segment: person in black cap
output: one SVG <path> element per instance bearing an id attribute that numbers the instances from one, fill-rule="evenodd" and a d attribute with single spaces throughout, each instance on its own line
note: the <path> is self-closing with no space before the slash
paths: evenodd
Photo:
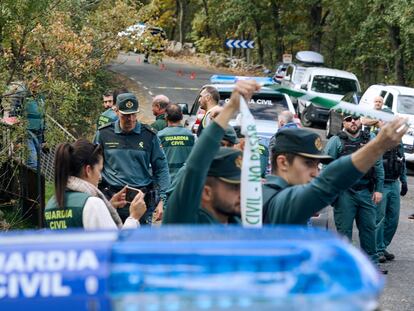
<path id="1" fill-rule="evenodd" d="M 185 165 L 176 178 L 177 183 L 168 200 L 168 206 L 164 213 L 163 224 L 193 224 L 238 223 L 240 219 L 240 183 L 242 158 L 240 151 L 233 148 L 220 147 L 220 143 L 230 120 L 239 107 L 239 93 L 246 98 L 250 98 L 254 91 L 259 90 L 259 85 L 254 81 L 238 81 L 233 92 L 230 100 L 219 114 L 203 132 L 194 147 Z"/>
<path id="2" fill-rule="evenodd" d="M 235 129 L 231 126 L 228 126 L 225 131 L 225 133 L 220 143 L 222 147 L 226 147 L 233 148 L 235 145 L 239 143 Z"/>
<path id="3" fill-rule="evenodd" d="M 163 210 L 163 201 L 165 198 L 165 193 L 169 186 L 170 181 L 168 165 L 164 152 L 161 147 L 161 143 L 156 134 L 150 127 L 137 121 L 137 114 L 139 106 L 138 101 L 133 93 L 122 93 L 116 96 L 116 103 L 119 115 L 119 120 L 100 127 L 96 134 L 94 141 L 102 146 L 104 153 L 104 164 L 102 174 L 102 181 L 98 187 L 109 198 L 127 185 L 131 187 L 139 189 L 145 193 L 145 201 L 147 206 L 147 210 L 140 220 L 141 224 L 151 224 L 153 216 L 154 210 L 157 210 L 157 218 L 160 218 Z M 128 216 L 128 205 L 123 208 L 117 210 L 122 220 L 125 220 Z"/>
<path id="4" fill-rule="evenodd" d="M 268 171 L 269 161 L 269 149 L 263 142 L 261 137 L 259 137 L 259 149 L 261 168 L 261 177 L 264 179 Z M 235 147 L 243 151 L 244 150 L 245 138 L 243 134 L 241 134 L 241 127 L 239 126 L 234 126 L 234 129 L 239 140 L 239 141 Z"/>
<path id="5" fill-rule="evenodd" d="M 320 173 L 320 163 L 328 163 L 333 159 L 322 152 L 323 148 L 321 139 L 317 134 L 305 129 L 285 129 L 277 133 L 276 140 L 271 156 L 272 174 L 267 176 L 263 189 L 263 222 L 269 224 L 305 224 L 312 215 L 330 204 L 337 198 L 339 194 L 347 189 L 365 174 L 381 155 L 391 146 L 397 145 L 399 141 L 408 128 L 405 124 L 406 118 L 397 118 L 385 126 L 382 132 L 371 142 L 351 155 L 342 157 L 331 163 Z"/>
<path id="6" fill-rule="evenodd" d="M 378 256 L 376 248 L 376 226 L 377 208 L 376 204 L 379 204 L 382 198 L 384 179 L 384 169 L 381 159 L 375 158 L 376 161 L 359 181 L 355 183 L 348 189 L 340 194 L 334 205 L 334 218 L 337 231 L 352 241 L 353 222 L 355 221 L 358 228 L 361 248 L 369 255 L 374 263 L 378 263 Z M 360 130 L 362 126 L 360 118 L 350 115 L 346 115 L 343 119 L 343 130 L 338 134 L 330 138 L 326 146 L 326 152 L 334 158 L 341 158 L 356 151 L 373 139 L 375 134 Z M 387 147 L 385 151 L 392 147 L 385 145 Z"/>

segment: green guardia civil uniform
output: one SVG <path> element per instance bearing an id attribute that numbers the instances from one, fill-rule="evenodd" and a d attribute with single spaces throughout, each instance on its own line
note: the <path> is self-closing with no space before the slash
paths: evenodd
<path id="1" fill-rule="evenodd" d="M 218 124 L 213 121 L 208 127 L 204 129 L 203 134 L 199 138 L 186 162 L 185 166 L 180 169 L 179 175 L 176 179 L 175 187 L 168 200 L 168 206 L 164 213 L 163 224 L 219 224 L 218 220 L 201 206 L 201 197 L 207 175 L 215 156 L 219 150 L 221 140 L 224 135 L 224 130 Z M 230 217 L 229 223 L 240 223 L 239 217 Z M 227 163 L 223 163 L 222 167 L 218 168 L 223 171 L 226 170 Z M 227 149 L 231 152 L 236 152 L 232 148 L 222 148 Z"/>
<path id="2" fill-rule="evenodd" d="M 44 214 L 47 228 L 54 230 L 60 230 L 70 228 L 83 228 L 83 210 L 87 200 L 91 196 L 85 193 L 66 190 L 64 196 L 64 208 L 59 208 L 55 195 L 50 199 L 46 205 Z"/>
<path id="3" fill-rule="evenodd" d="M 400 195 L 401 183 L 407 183 L 406 166 L 404 156 L 404 149 L 402 143 L 400 145 L 386 152 L 383 157 L 383 164 L 385 173 L 383 197 L 377 208 L 377 226 L 376 230 L 377 246 L 377 252 L 378 256 L 382 256 L 394 237 L 398 226 L 400 211 Z"/>
<path id="4" fill-rule="evenodd" d="M 378 257 L 376 249 L 376 220 L 377 208 L 372 199 L 372 195 L 373 191 L 383 193 L 384 171 L 381 159 L 379 159 L 374 166 L 375 176 L 375 183 L 373 186 L 371 181 L 366 178 L 367 174 L 350 188 L 339 195 L 338 199 L 334 204 L 334 219 L 336 226 L 338 232 L 346 236 L 352 242 L 352 235 L 353 223 L 355 219 L 359 232 L 359 236 L 361 248 L 369 255 L 374 263 L 378 263 Z M 336 159 L 342 156 L 343 150 L 343 143 L 339 136 L 332 136 L 328 142 L 325 148 L 326 153 Z M 363 138 L 365 134 L 361 131 L 358 137 L 354 138 L 346 134 L 348 143 L 356 145 L 359 144 L 359 148 L 366 143 L 367 138 Z M 368 140 L 374 138 L 374 134 L 370 132 Z M 348 177 L 344 177 L 342 182 L 346 182 Z"/>
<path id="5" fill-rule="evenodd" d="M 99 117 L 97 123 L 97 127 L 99 128 L 109 123 L 111 123 L 117 120 L 118 120 L 118 116 L 115 111 L 111 108 L 109 108 L 103 112 Z"/>
<path id="6" fill-rule="evenodd" d="M 194 145 L 194 135 L 187 129 L 182 126 L 169 126 L 158 132 L 157 136 L 160 139 L 161 145 L 165 153 L 168 163 L 169 170 L 171 181 L 173 180 L 178 170 L 183 166 L 187 159 Z"/>
<path id="7" fill-rule="evenodd" d="M 126 185 L 138 188 L 146 187 L 153 184 L 158 188 L 160 198 L 164 200 L 166 191 L 170 183 L 170 179 L 167 161 L 159 139 L 154 131 L 147 125 L 138 122 L 133 130 L 127 133 L 123 132 L 120 126 L 120 121 L 118 120 L 100 128 L 97 132 L 94 141 L 102 146 L 104 151 L 104 164 L 102 174 L 103 182 L 116 189 L 121 189 Z M 147 211 L 143 217 L 147 223 L 151 223 L 151 219 L 155 206 L 147 207 Z M 128 207 L 117 210 L 123 221 L 129 214 Z"/>
<path id="8" fill-rule="evenodd" d="M 156 116 L 156 120 L 150 126 L 158 131 L 160 131 L 167 127 L 167 123 L 165 119 L 165 114 L 161 114 L 161 115 Z"/>

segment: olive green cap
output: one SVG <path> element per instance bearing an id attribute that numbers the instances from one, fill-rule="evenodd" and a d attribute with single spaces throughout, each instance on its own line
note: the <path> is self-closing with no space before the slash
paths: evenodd
<path id="1" fill-rule="evenodd" d="M 118 95 L 116 101 L 116 105 L 118 109 L 121 114 L 130 114 L 137 113 L 139 110 L 139 104 L 137 99 L 135 95 L 131 93 L 123 93 Z"/>
<path id="2" fill-rule="evenodd" d="M 240 183 L 241 175 L 242 158 L 242 154 L 239 150 L 225 147 L 221 147 L 215 156 L 213 161 L 211 164 L 208 172 L 208 176 L 216 177 L 225 182 L 230 183 Z"/>
<path id="3" fill-rule="evenodd" d="M 272 151 L 273 154 L 278 153 L 288 153 L 297 154 L 309 158 L 320 159 L 322 163 L 328 163 L 332 161 L 332 157 L 323 153 L 323 146 L 322 141 L 318 134 L 308 130 L 299 128 L 285 128 L 287 129 L 282 129 L 277 132 L 274 145 Z"/>

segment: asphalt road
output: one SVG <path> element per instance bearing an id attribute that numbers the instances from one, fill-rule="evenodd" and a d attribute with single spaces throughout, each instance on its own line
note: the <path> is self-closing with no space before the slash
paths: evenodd
<path id="1" fill-rule="evenodd" d="M 210 75 L 219 73 L 211 70 L 174 61 L 165 61 L 163 67 L 142 63 L 143 57 L 135 54 L 122 54 L 111 67 L 112 70 L 123 74 L 136 81 L 148 97 L 148 103 L 155 94 L 166 94 L 173 102 L 188 103 L 190 108 L 201 86 L 208 83 Z M 388 250 L 396 255 L 396 260 L 382 265 L 390 272 L 386 277 L 386 286 L 380 300 L 380 310 L 409 311 L 414 310 L 414 243 L 413 239 L 414 233 L 414 221 L 408 220 L 408 216 L 414 212 L 414 178 L 409 175 L 408 180 L 409 193 L 402 199 L 400 221 L 398 230 L 394 239 Z M 313 129 L 324 138 L 323 127 Z M 357 241 L 358 231 L 354 229 L 354 237 Z M 150 109 L 148 105 L 142 109 Z"/>

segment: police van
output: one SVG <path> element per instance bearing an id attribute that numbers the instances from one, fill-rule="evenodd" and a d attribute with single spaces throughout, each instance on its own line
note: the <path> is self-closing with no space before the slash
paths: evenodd
<path id="1" fill-rule="evenodd" d="M 294 114 L 295 112 L 291 99 L 286 95 L 267 87 L 262 87 L 259 92 L 256 92 L 248 103 L 249 108 L 256 121 L 257 133 L 264 145 L 268 146 L 270 139 L 278 130 L 278 114 L 283 111 L 288 110 Z M 262 84 L 273 84 L 272 78 L 266 77 L 251 77 L 239 76 L 217 75 L 213 75 L 210 79 L 211 84 L 205 85 L 201 88 L 195 99 L 190 111 L 189 116 L 185 122 L 185 126 L 196 133 L 201 120 L 205 114 L 204 110 L 200 108 L 199 103 L 200 94 L 203 89 L 208 86 L 212 86 L 216 88 L 220 95 L 220 105 L 224 105 L 229 100 L 235 84 L 237 80 L 244 79 L 253 79 Z M 240 126 L 240 114 L 236 118 L 230 121 L 230 125 L 235 126 Z M 294 121 L 300 126 L 300 120 L 295 116 Z"/>
<path id="2" fill-rule="evenodd" d="M 327 98 L 339 101 L 346 93 L 353 92 L 360 92 L 361 90 L 357 77 L 352 73 L 346 71 L 323 67 L 324 59 L 322 55 L 318 53 L 310 51 L 299 51 L 295 57 L 299 64 L 292 64 L 288 67 L 284 78 L 282 81 L 282 85 L 292 88 L 305 90 L 313 96 L 318 95 Z M 295 103 L 297 111 L 304 126 L 312 126 L 313 123 L 320 122 L 327 122 L 329 114 L 329 109 L 316 105 L 304 99 L 300 99 Z"/>

